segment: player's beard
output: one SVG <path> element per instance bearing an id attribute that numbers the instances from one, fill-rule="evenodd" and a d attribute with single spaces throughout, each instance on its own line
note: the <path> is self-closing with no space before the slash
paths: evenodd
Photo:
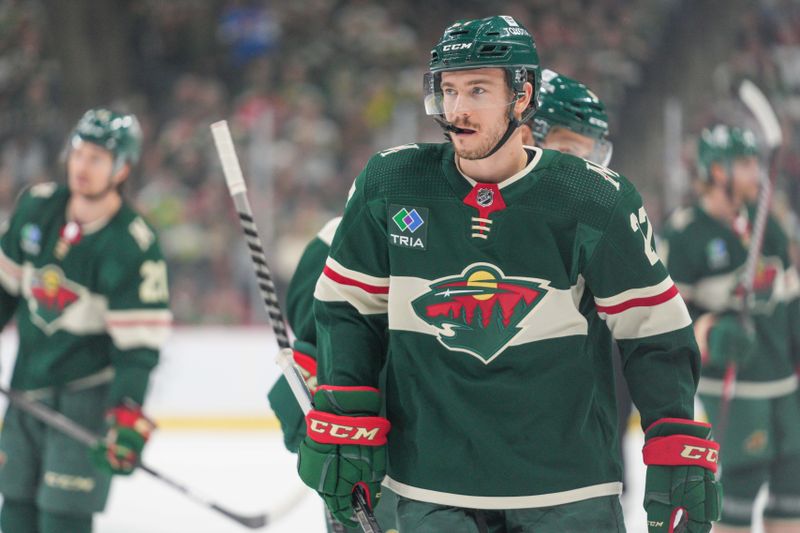
<path id="1" fill-rule="evenodd" d="M 117 188 L 117 184 L 115 184 L 113 179 L 109 178 L 107 182 L 105 187 L 101 190 L 97 192 L 85 193 L 78 191 L 72 191 L 70 193 L 81 197 L 85 200 L 92 203 L 101 201 L 105 199 L 110 193 L 114 192 Z"/>
<path id="2" fill-rule="evenodd" d="M 476 147 L 468 149 L 461 146 L 457 142 L 453 142 L 456 153 L 458 157 L 468 160 L 477 160 L 485 158 L 500 140 L 505 132 L 506 124 L 484 133 L 486 134 Z M 474 125 L 467 120 L 454 122 L 455 127 L 471 129 L 477 132 L 471 135 L 480 136 L 482 131 L 479 125 Z M 449 135 L 454 135 L 454 132 Z"/>

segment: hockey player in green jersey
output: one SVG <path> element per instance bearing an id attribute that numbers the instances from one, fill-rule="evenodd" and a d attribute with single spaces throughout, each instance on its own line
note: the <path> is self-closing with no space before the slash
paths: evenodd
<path id="1" fill-rule="evenodd" d="M 362 486 L 376 505 L 381 481 L 398 494 L 397 517 L 399 531 L 431 532 L 450 531 L 624 531 L 619 500 L 621 469 L 616 448 L 616 420 L 610 352 L 593 346 L 587 317 L 593 312 L 605 320 L 622 349 L 626 377 L 646 430 L 644 460 L 648 467 L 645 503 L 651 533 L 673 531 L 675 520 L 692 532 L 708 531 L 718 512 L 718 489 L 714 477 L 718 447 L 710 438 L 710 425 L 693 422 L 693 398 L 699 373 L 699 356 L 687 309 L 652 246 L 652 229 L 634 187 L 615 171 L 573 156 L 539 148 L 524 149 L 518 127 L 534 113 L 540 85 L 538 59 L 531 35 L 510 16 L 455 22 L 435 47 L 424 83 L 426 108 L 449 134 L 450 144 L 408 144 L 376 154 L 355 181 L 315 294 L 319 384 L 299 451 L 298 470 L 304 482 L 318 491 L 337 518 L 352 526 L 351 491 Z"/>
<path id="2" fill-rule="evenodd" d="M 7 409 L 0 438 L 0 491 L 3 495 L 0 528 L 5 533 L 89 533 L 92 529 L 92 515 L 105 507 L 112 474 L 131 474 L 153 426 L 141 409 L 151 371 L 171 325 L 166 268 L 154 231 L 122 198 L 118 189 L 140 157 L 141 132 L 135 116 L 96 108 L 83 115 L 67 140 L 67 186 L 49 183 L 34 186 L 22 194 L 0 238 L 0 327 L 16 316 L 20 342 L 10 387 L 57 410 L 94 433 L 106 436 L 92 451 L 12 406 Z"/>
<path id="3" fill-rule="evenodd" d="M 527 124 L 524 131 L 530 139 L 522 142 L 575 154 L 605 166 L 611 153 L 606 116 L 602 102 L 582 84 L 549 70 L 543 70 L 542 104 L 531 122 L 536 124 L 536 143 Z M 330 243 L 341 219 L 337 217 L 328 222 L 306 248 L 291 281 L 287 296 L 287 317 L 298 340 L 295 344 L 295 362 L 305 377 L 310 388 L 316 388 L 316 329 L 312 310 L 314 286 L 322 271 L 330 248 Z M 305 421 L 301 411 L 285 380 L 282 376 L 269 393 L 270 403 L 281 424 L 287 449 L 296 453 L 300 441 L 305 435 Z M 396 497 L 391 490 L 383 487 L 380 506 L 376 508 L 376 517 L 385 531 L 392 531 L 395 501 Z M 605 323 L 598 324 L 608 333 Z M 611 342 L 609 333 L 607 343 Z"/>
<path id="4" fill-rule="evenodd" d="M 703 369 L 698 392 L 712 423 L 720 419 L 725 370 L 731 363 L 736 365 L 737 375 L 721 439 L 725 445 L 720 460 L 725 491 L 721 522 L 714 530 L 720 532 L 749 531 L 756 497 L 763 483 L 768 483 L 770 495 L 764 513 L 764 528 L 767 533 L 800 532 L 800 410 L 793 361 L 800 352 L 800 319 L 797 312 L 800 289 L 797 273 L 790 263 L 787 238 L 773 218 L 768 219 L 752 295 L 747 303 L 742 301 L 740 290 L 755 212 L 753 206 L 759 191 L 760 163 L 754 135 L 750 131 L 721 124 L 703 131 L 698 142 L 698 160 L 702 191 L 696 205 L 676 212 L 671 216 L 665 236 L 667 265 L 695 320 L 696 336 L 703 358 Z M 742 326 L 739 316 L 743 305 L 747 306 L 755 331 Z"/>

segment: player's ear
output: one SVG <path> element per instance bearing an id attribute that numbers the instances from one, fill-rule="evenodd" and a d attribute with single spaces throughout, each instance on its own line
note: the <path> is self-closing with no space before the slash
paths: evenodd
<path id="1" fill-rule="evenodd" d="M 712 162 L 709 168 L 709 175 L 711 179 L 712 184 L 723 187 L 726 186 L 728 177 L 727 176 L 727 172 L 724 166 L 717 162 Z"/>
<path id="2" fill-rule="evenodd" d="M 525 95 L 517 100 L 515 103 L 514 108 L 515 115 L 521 115 L 529 105 L 531 101 L 533 94 L 533 85 L 529 82 L 524 82 L 523 88 Z"/>
<path id="3" fill-rule="evenodd" d="M 112 178 L 115 186 L 119 186 L 129 177 L 131 170 L 130 164 L 126 163 L 122 167 Z"/>

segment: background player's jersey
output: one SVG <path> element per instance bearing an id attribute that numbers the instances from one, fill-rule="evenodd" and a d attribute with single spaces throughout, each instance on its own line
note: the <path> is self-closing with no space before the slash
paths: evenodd
<path id="1" fill-rule="evenodd" d="M 555 505 L 620 492 L 621 471 L 618 456 L 610 343 L 597 340 L 586 318 L 595 312 L 605 320 L 622 350 L 626 376 L 645 426 L 662 417 L 691 418 L 699 361 L 688 311 L 652 246 L 652 230 L 638 194 L 626 179 L 607 169 L 555 151 L 534 149 L 528 167 L 499 184 L 475 183 L 457 170 L 452 145 L 409 145 L 376 154 L 357 178 L 315 293 L 320 383 L 345 386 L 378 385 L 380 368 L 386 363 L 384 393 L 390 422 L 388 487 L 408 498 L 470 508 L 518 508 Z"/>
<path id="2" fill-rule="evenodd" d="M 291 279 L 287 292 L 287 319 L 294 334 L 297 339 L 316 346 L 316 325 L 313 312 L 314 288 L 323 269 L 330 249 L 331 242 L 342 217 L 335 217 L 326 223 L 316 236 L 306 247 Z"/>
<path id="3" fill-rule="evenodd" d="M 313 350 L 316 345 L 316 325 L 313 312 L 314 288 L 325 264 L 333 236 L 342 217 L 336 217 L 328 222 L 306 247 L 290 282 L 287 293 L 287 320 L 297 340 L 295 348 L 305 353 Z M 269 391 L 268 396 L 269 403 L 280 423 L 284 438 L 284 444 L 289 451 L 296 453 L 300 442 L 305 435 L 306 424 L 304 416 L 291 390 L 285 377 L 281 376 Z M 315 351 L 306 355 L 316 356 Z"/>
<path id="4" fill-rule="evenodd" d="M 797 273 L 789 259 L 787 238 L 774 220 L 769 217 L 750 304 L 751 312 L 757 335 L 756 354 L 748 363 L 738 369 L 736 392 L 737 397 L 766 398 L 789 394 L 797 387 L 792 360 L 792 342 L 799 334 L 800 326 L 795 313 L 790 313 L 790 306 L 796 308 L 800 289 Z M 747 249 L 740 238 L 731 228 L 709 215 L 698 205 L 675 212 L 671 217 L 665 234 L 667 245 L 666 259 L 669 270 L 694 317 L 707 312 L 722 313 L 740 311 L 742 304 L 742 296 L 737 296 L 747 255 Z M 714 395 L 721 395 L 724 365 L 709 363 L 703 369 L 699 392 Z"/>
<path id="5" fill-rule="evenodd" d="M 61 234 L 66 222 L 66 209 L 70 193 L 66 187 L 49 183 L 35 186 L 22 195 L 0 241 L 0 297 L 2 301 L 1 326 L 16 314 L 20 344 L 11 384 L 13 388 L 27 390 L 57 386 L 95 375 L 110 367 L 115 371 L 109 401 L 112 405 L 125 396 L 142 403 L 150 371 L 157 363 L 159 350 L 169 331 L 172 316 L 169 310 L 166 265 L 161 254 L 154 231 L 125 203 L 109 220 L 84 226 L 80 240 L 66 247 Z"/>

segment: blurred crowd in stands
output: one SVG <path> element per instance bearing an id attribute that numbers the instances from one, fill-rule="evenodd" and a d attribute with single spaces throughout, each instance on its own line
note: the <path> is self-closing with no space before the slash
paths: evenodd
<path id="1" fill-rule="evenodd" d="M 458 18 L 485 16 L 498 10 L 523 20 L 535 36 L 543 64 L 586 82 L 608 105 L 613 126 L 624 105 L 626 92 L 640 83 L 643 67 L 659 42 L 678 0 L 523 0 L 488 6 L 481 2 L 345 0 L 222 0 L 199 2 L 184 0 L 131 0 L 125 3 L 136 17 L 137 37 L 130 47 L 132 66 L 130 94 L 112 101 L 86 104 L 124 107 L 138 114 L 145 131 L 144 158 L 125 193 L 160 231 L 162 248 L 169 261 L 173 311 L 180 323 L 249 323 L 262 321 L 258 294 L 209 134 L 208 124 L 224 118 L 230 121 L 271 264 L 280 282 L 285 285 L 305 244 L 327 220 L 341 212 L 350 183 L 373 152 L 410 141 L 440 141 L 442 131 L 421 112 L 420 89 L 430 50 L 444 26 Z M 18 190 L 33 182 L 64 179 L 60 158 L 65 137 L 82 110 L 66 110 L 61 104 L 64 74 L 53 51 L 62 43 L 50 42 L 44 1 L 6 0 L 0 3 L 0 220 L 7 218 Z M 800 125 L 800 8 L 795 1 L 776 0 L 742 14 L 741 37 L 718 76 L 757 75 L 781 100 L 792 134 Z M 792 175 L 800 175 L 800 157 L 785 158 Z M 797 181 L 790 192 L 797 206 Z"/>

